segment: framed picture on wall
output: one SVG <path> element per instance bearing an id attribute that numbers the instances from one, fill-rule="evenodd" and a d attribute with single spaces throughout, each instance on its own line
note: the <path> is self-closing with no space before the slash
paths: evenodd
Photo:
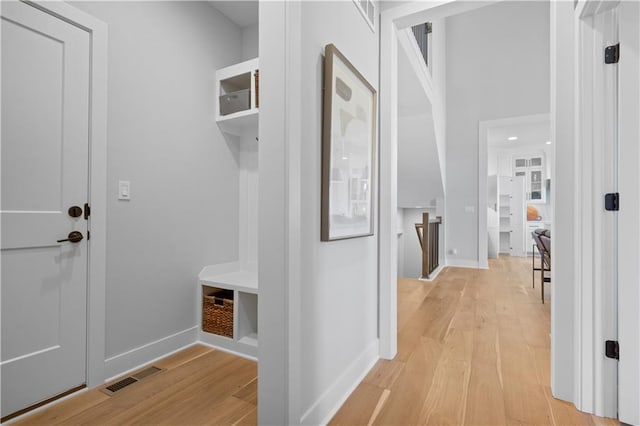
<path id="1" fill-rule="evenodd" d="M 374 200 L 376 129 L 376 91 L 358 71 L 332 43 L 325 47 L 324 75 L 322 159 L 321 241 L 328 241 L 374 235 Z"/>

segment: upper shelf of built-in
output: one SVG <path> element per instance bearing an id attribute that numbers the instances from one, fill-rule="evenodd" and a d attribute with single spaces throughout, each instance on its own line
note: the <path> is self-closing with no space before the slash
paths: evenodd
<path id="1" fill-rule="evenodd" d="M 258 137 L 259 97 L 259 60 L 256 58 L 224 68 L 216 71 L 216 91 L 218 98 L 216 105 L 216 121 L 223 132 L 239 136 L 248 135 Z"/>

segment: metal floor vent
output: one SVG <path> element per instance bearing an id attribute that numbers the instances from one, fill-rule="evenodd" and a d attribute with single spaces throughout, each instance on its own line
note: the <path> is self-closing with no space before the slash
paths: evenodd
<path id="1" fill-rule="evenodd" d="M 163 369 L 153 366 L 151 366 L 132 375 L 110 385 L 102 389 L 103 393 L 111 396 L 117 392 L 130 385 L 161 371 Z"/>
<path id="2" fill-rule="evenodd" d="M 104 388 L 112 394 L 138 381 L 138 380 L 132 377 L 128 377 Z"/>

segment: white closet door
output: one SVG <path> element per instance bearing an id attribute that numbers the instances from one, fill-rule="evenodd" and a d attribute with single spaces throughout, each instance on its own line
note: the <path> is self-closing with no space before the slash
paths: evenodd
<path id="1" fill-rule="evenodd" d="M 87 223 L 83 216 L 75 217 L 68 213 L 70 206 L 83 208 L 88 196 L 89 103 L 89 33 L 25 3 L 2 1 L 1 6 L 1 82 L 2 86 L 1 207 L 2 234 L 1 239 L 1 376 L 2 417 L 86 383 Z M 56 242 L 69 236 L 74 231 L 84 235 L 81 241 Z"/>

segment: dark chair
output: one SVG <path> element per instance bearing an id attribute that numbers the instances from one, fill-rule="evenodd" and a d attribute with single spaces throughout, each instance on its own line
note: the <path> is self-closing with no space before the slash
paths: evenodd
<path id="1" fill-rule="evenodd" d="M 535 271 L 541 271 L 541 298 L 543 304 L 544 302 L 544 282 L 551 282 L 551 278 L 545 276 L 545 272 L 551 272 L 551 234 L 549 230 L 543 229 L 537 229 L 532 232 L 532 234 L 535 244 L 533 255 L 533 269 L 532 274 L 533 282 L 533 286 L 535 289 Z M 540 255 L 540 268 L 536 268 L 535 263 L 535 248 L 537 248 Z"/>

